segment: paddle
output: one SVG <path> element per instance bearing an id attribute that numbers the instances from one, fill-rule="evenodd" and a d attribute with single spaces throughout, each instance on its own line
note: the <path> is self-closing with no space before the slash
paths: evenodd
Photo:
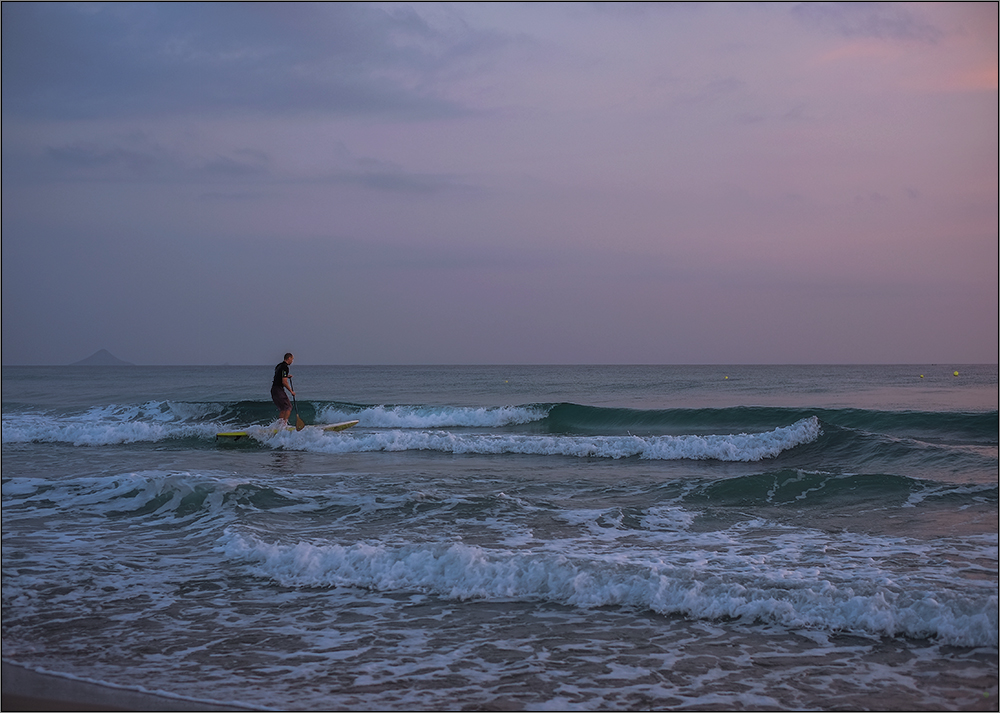
<path id="1" fill-rule="evenodd" d="M 295 399 L 294 393 L 294 389 L 290 376 L 289 378 L 289 385 L 293 393 L 293 403 L 295 411 L 296 419 L 296 430 L 301 431 L 306 425 L 299 415 L 297 408 L 297 403 Z"/>

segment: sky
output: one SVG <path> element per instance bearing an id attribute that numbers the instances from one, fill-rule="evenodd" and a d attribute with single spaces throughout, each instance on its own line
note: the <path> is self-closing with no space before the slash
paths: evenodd
<path id="1" fill-rule="evenodd" d="M 70 364 L 103 348 L 134 364 L 273 364 L 290 350 L 299 364 L 524 364 L 995 363 L 998 355 L 998 4 L 794 3 L 391 4 L 7 3 L 2 4 L 2 364 Z"/>

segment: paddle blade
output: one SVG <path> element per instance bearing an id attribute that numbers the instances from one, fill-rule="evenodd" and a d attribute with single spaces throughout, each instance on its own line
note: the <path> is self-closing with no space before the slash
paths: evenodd
<path id="1" fill-rule="evenodd" d="M 304 422 L 298 414 L 296 414 L 296 431 L 302 431 L 306 424 Z"/>

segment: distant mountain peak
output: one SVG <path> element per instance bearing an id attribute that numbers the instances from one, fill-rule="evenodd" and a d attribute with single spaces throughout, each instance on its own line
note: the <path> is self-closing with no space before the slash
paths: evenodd
<path id="1" fill-rule="evenodd" d="M 117 358 L 105 349 L 101 349 L 85 359 L 72 363 L 71 366 L 133 366 L 134 364 Z"/>

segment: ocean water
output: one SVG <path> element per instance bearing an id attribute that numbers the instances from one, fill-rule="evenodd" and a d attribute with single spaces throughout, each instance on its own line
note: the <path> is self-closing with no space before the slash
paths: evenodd
<path id="1" fill-rule="evenodd" d="M 998 698 L 998 396 L 997 365 L 851 366 L 326 367 L 295 364 L 298 415 L 310 425 L 358 419 L 359 425 L 341 433 L 267 431 L 276 414 L 267 396 L 273 367 L 4 367 L 2 374 L 2 622 L 4 659 L 41 671 L 175 696 L 260 709 L 509 710 L 683 709 L 688 710 L 996 710 Z M 217 431 L 249 430 L 237 443 L 216 440 Z"/>

